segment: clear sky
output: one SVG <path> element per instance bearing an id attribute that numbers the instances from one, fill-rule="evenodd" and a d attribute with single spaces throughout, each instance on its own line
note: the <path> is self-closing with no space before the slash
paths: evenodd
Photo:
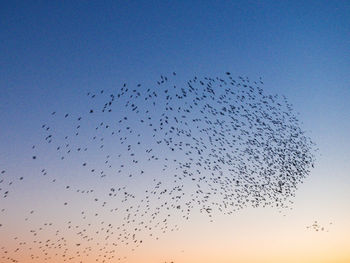
<path id="1" fill-rule="evenodd" d="M 14 235 L 27 235 L 18 215 L 33 205 L 41 208 L 42 213 L 32 225 L 41 225 L 43 217 L 49 219 L 51 199 L 60 198 L 51 194 L 58 190 L 39 186 L 44 183 L 36 175 L 43 168 L 32 161 L 32 145 L 42 142 L 41 126 L 49 118 L 52 111 L 80 112 L 90 105 L 85 97 L 87 92 L 112 89 L 125 83 L 152 83 L 162 75 L 170 75 L 174 70 L 183 82 L 194 76 L 217 76 L 229 70 L 233 76 L 247 76 L 253 79 L 263 78 L 267 92 L 285 95 L 294 106 L 303 127 L 319 148 L 315 168 L 298 190 L 292 210 L 281 214 L 275 209 L 246 209 L 230 216 L 218 214 L 216 220 L 210 223 L 208 219 L 197 214 L 189 221 L 179 221 L 180 229 L 162 236 L 160 240 L 150 240 L 128 256 L 127 262 L 202 262 L 270 262 L 350 262 L 350 114 L 350 1 L 64 1 L 0 1 L 0 170 L 6 170 L 6 180 L 14 180 L 17 195 L 0 200 L 7 211 L 0 213 L 0 219 L 12 223 L 12 227 L 0 229 L 0 245 L 12 244 Z M 68 167 L 57 167 L 48 154 L 47 166 L 63 177 L 66 182 L 81 180 L 81 175 L 74 177 Z M 305 228 L 316 220 L 327 227 L 329 232 L 315 232 Z M 28 184 L 18 182 L 18 178 L 24 174 L 31 178 Z M 55 126 L 64 125 L 63 117 Z"/>

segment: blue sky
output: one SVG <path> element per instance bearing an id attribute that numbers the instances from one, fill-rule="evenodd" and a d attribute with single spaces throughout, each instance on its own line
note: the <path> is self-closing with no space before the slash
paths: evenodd
<path id="1" fill-rule="evenodd" d="M 344 125 L 349 128 L 343 120 L 349 117 L 349 76 L 350 61 L 347 56 L 350 52 L 349 3 L 345 1 L 194 1 L 126 1 L 71 2 L 63 4 L 59 1 L 44 2 L 12 1 L 1 4 L 1 52 L 0 56 L 1 118 L 4 124 L 3 141 L 9 136 L 17 141 L 25 141 L 26 136 L 36 133 L 36 128 L 46 117 L 46 112 L 62 107 L 77 107 L 78 102 L 84 104 L 79 98 L 87 91 L 117 85 L 124 82 L 137 82 L 157 79 L 159 75 L 177 71 L 184 80 L 195 75 L 215 75 L 229 70 L 235 75 L 245 75 L 254 78 L 263 77 L 270 91 L 287 95 L 308 120 L 310 126 Z M 24 131 L 14 137 L 14 130 Z"/>

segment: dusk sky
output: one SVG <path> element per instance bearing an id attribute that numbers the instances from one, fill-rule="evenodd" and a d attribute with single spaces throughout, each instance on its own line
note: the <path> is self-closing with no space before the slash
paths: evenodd
<path id="1" fill-rule="evenodd" d="M 133 127 L 134 115 L 117 104 L 110 116 L 100 115 L 95 108 L 92 118 L 89 110 L 104 103 L 110 94 L 127 83 L 128 87 L 154 88 L 163 75 L 178 86 L 184 85 L 196 76 L 200 79 L 207 77 L 224 77 L 227 71 L 235 79 L 248 77 L 251 82 L 262 80 L 265 94 L 284 95 L 292 105 L 302 130 L 316 145 L 314 168 L 298 186 L 291 207 L 282 211 L 275 207 L 244 208 L 229 215 L 215 211 L 211 218 L 195 209 L 187 221 L 170 209 L 175 230 L 159 234 L 159 240 L 148 236 L 135 250 L 122 246 L 115 252 L 115 259 L 105 262 L 148 263 L 230 263 L 234 262 L 255 263 L 343 263 L 350 262 L 350 5 L 350 1 L 0 1 L 0 173 L 0 207 L 0 262 L 7 263 L 15 259 L 19 262 L 63 262 L 62 257 L 55 255 L 57 248 L 50 250 L 50 260 L 45 259 L 39 243 L 32 244 L 32 240 L 53 240 L 57 230 L 64 236 L 66 253 L 76 253 L 79 236 L 67 230 L 67 225 L 80 226 L 87 223 L 80 217 L 80 209 L 87 212 L 99 211 L 99 220 L 91 219 L 92 227 L 103 222 L 119 222 L 125 214 L 113 215 L 103 210 L 93 199 L 103 195 L 110 185 L 127 185 L 136 196 L 153 183 L 149 173 L 132 181 L 114 176 L 99 177 L 87 176 L 82 165 L 85 161 L 102 166 L 108 152 L 112 156 L 127 153 L 128 148 L 116 148 L 106 136 L 104 152 L 96 150 L 62 160 L 55 147 L 66 144 L 64 134 L 73 134 L 77 117 L 82 116 L 82 135 L 69 145 L 87 144 L 90 149 L 97 146 L 90 140 L 96 124 L 116 122 L 125 114 Z M 83 253 L 73 259 L 65 258 L 66 262 L 103 262 L 98 253 L 108 253 L 96 246 L 92 248 L 90 258 Z M 146 171 L 157 177 L 161 175 L 162 165 L 147 165 L 146 161 L 139 161 Z M 52 131 L 58 139 L 49 145 L 45 137 Z M 137 170 L 136 166 L 125 167 L 122 173 L 129 174 Z M 88 237 L 104 241 L 93 229 Z M 151 140 L 151 135 L 144 131 L 142 144 Z M 74 190 L 93 189 L 94 193 L 81 194 Z M 121 210 L 125 203 L 120 200 L 113 205 Z M 180 151 L 168 157 L 182 159 Z M 41 233 L 34 238 L 31 231 L 40 229 Z M 172 185 L 171 179 L 164 178 L 164 184 Z M 93 100 L 87 94 L 101 94 Z M 138 108 L 148 107 L 144 99 Z M 42 128 L 43 124 L 50 127 L 49 133 Z M 170 173 L 177 171 L 169 165 Z M 52 222 L 52 227 L 46 227 L 48 222 Z M 119 141 L 124 137 L 112 137 Z"/>

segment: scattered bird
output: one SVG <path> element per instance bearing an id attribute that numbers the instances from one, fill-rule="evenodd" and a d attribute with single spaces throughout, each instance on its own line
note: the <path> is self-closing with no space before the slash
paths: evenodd
<path id="1" fill-rule="evenodd" d="M 329 230 L 326 226 L 322 225 L 317 221 L 314 221 L 314 223 L 308 226 L 306 226 L 307 229 L 312 230 L 318 232 L 329 232 Z M 334 223 L 330 222 L 329 222 L 328 226 L 330 226 Z"/>

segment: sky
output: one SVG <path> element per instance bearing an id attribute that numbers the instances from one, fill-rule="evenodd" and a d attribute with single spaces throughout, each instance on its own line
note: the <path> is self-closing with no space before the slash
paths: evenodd
<path id="1" fill-rule="evenodd" d="M 43 212 L 32 221 L 33 226 L 41 225 L 42 220 L 57 220 L 58 225 L 65 217 L 64 211 L 59 218 L 51 219 L 50 214 L 61 210 L 51 204 L 60 197 L 61 189 L 49 186 L 37 173 L 43 168 L 32 160 L 32 145 L 43 141 L 41 128 L 53 111 L 80 112 L 91 105 L 85 94 L 103 89 L 110 90 L 125 83 L 149 85 L 159 79 L 159 75 L 170 75 L 175 71 L 180 81 L 184 82 L 194 76 L 218 76 L 228 71 L 235 76 L 245 76 L 257 80 L 262 77 L 267 93 L 285 95 L 294 106 L 302 125 L 319 149 L 316 155 L 315 167 L 297 191 L 292 210 L 282 213 L 273 208 L 246 209 L 231 215 L 217 214 L 214 223 L 197 213 L 188 221 L 178 220 L 179 230 L 162 235 L 160 240 L 148 240 L 133 253 L 125 252 L 128 256 L 127 262 L 179 262 L 183 263 L 236 262 L 311 262 L 338 263 L 350 261 L 350 138 L 350 1 L 64 1 L 0 1 L 0 170 L 6 170 L 6 179 L 16 180 L 22 175 L 29 176 L 28 183 L 16 183 L 16 194 L 0 201 L 7 210 L 0 215 L 0 219 L 12 226 L 0 230 L 0 245 L 12 244 L 14 236 L 28 234 L 21 216 L 33 207 Z M 74 183 L 85 179 L 68 164 L 62 167 L 53 161 L 52 152 L 42 146 L 43 162 L 66 183 Z M 327 226 L 328 232 L 316 232 L 305 228 L 315 221 Z M 63 117 L 54 123 L 61 131 L 70 128 Z"/>

